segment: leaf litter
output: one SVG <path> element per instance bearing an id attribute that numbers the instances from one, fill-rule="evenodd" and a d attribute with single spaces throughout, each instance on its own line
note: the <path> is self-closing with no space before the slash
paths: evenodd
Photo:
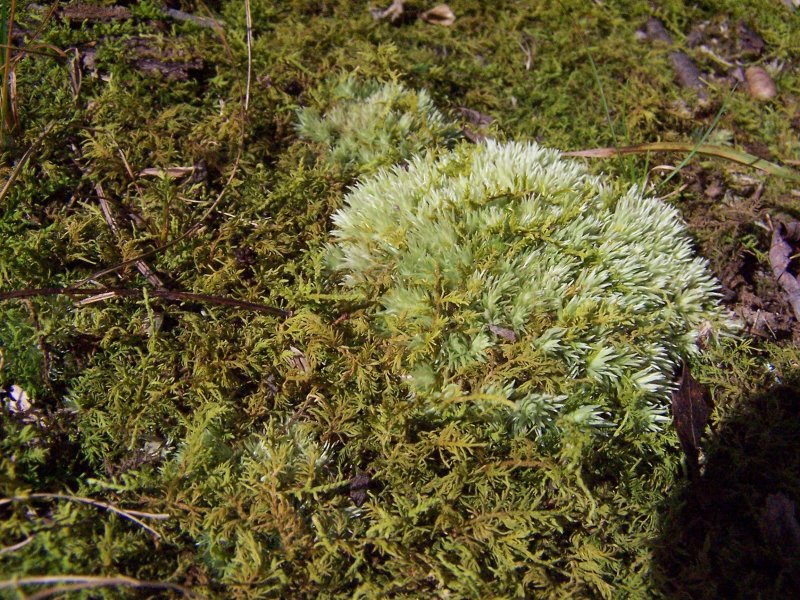
<path id="1" fill-rule="evenodd" d="M 672 393 L 672 409 L 675 428 L 686 459 L 687 468 L 690 479 L 695 480 L 701 475 L 699 459 L 702 446 L 701 441 L 712 410 L 712 404 L 709 391 L 693 377 L 687 364 L 683 363 L 681 374 L 677 389 Z"/>

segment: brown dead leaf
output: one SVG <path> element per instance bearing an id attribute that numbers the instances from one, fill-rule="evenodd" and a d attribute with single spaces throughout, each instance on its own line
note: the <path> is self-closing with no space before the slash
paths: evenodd
<path id="1" fill-rule="evenodd" d="M 139 176 L 151 176 L 163 178 L 179 178 L 193 173 L 196 167 L 169 167 L 165 169 L 157 168 L 145 168 L 139 172 Z"/>
<path id="2" fill-rule="evenodd" d="M 790 271 L 791 258 L 794 252 L 792 246 L 783 235 L 783 226 L 779 224 L 773 228 L 772 242 L 769 253 L 769 258 L 774 276 L 787 295 L 796 319 L 800 320 L 800 283 Z M 794 235 L 800 234 L 800 224 L 792 223 L 787 229 L 787 235 L 791 240 Z"/>
<path id="3" fill-rule="evenodd" d="M 491 116 L 470 108 L 461 106 L 455 109 L 468 121 L 474 125 L 481 127 L 491 124 L 495 119 Z"/>
<path id="4" fill-rule="evenodd" d="M 462 133 L 466 139 L 472 143 L 477 144 L 482 142 L 486 140 L 486 136 L 479 132 L 474 131 L 467 127 L 462 128 Z"/>
<path id="5" fill-rule="evenodd" d="M 73 21 L 106 22 L 116 20 L 125 20 L 132 17 L 131 11 L 127 8 L 120 6 L 114 6 L 108 7 L 83 4 L 74 4 L 65 7 L 61 10 L 61 14 L 66 20 Z"/>
<path id="6" fill-rule="evenodd" d="M 292 352 L 292 356 L 286 359 L 290 366 L 306 373 L 310 373 L 311 370 L 306 355 L 302 351 L 293 346 L 290 346 L 290 351 Z"/>
<path id="7" fill-rule="evenodd" d="M 773 80 L 766 70 L 761 67 L 755 66 L 751 66 L 745 70 L 745 78 L 747 82 L 749 94 L 756 100 L 764 101 L 773 98 L 777 95 L 777 88 Z"/>
<path id="8" fill-rule="evenodd" d="M 370 478 L 369 474 L 361 472 L 352 478 L 349 483 L 349 497 L 358 508 L 363 505 L 367 499 L 367 494 L 370 484 Z"/>
<path id="9" fill-rule="evenodd" d="M 450 7 L 446 4 L 440 4 L 420 14 L 420 18 L 427 23 L 445 26 L 450 26 L 456 21 L 456 16 Z"/>
<path id="10" fill-rule="evenodd" d="M 767 495 L 762 521 L 762 529 L 767 542 L 784 555 L 798 555 L 800 551 L 800 528 L 796 516 L 796 506 L 794 502 L 782 493 Z"/>
<path id="11" fill-rule="evenodd" d="M 706 91 L 707 87 L 701 76 L 699 69 L 689 57 L 684 53 L 679 51 L 669 53 L 669 58 L 675 72 L 679 84 L 683 87 L 694 90 L 701 101 L 708 100 L 708 95 Z"/>
<path id="12" fill-rule="evenodd" d="M 758 33 L 751 29 L 741 20 L 736 26 L 739 47 L 742 54 L 759 57 L 763 52 L 765 48 L 765 43 L 763 39 Z"/>
<path id="13" fill-rule="evenodd" d="M 508 341 L 512 342 L 516 342 L 517 338 L 515 333 L 513 330 L 500 326 L 493 324 L 489 324 L 488 329 L 494 334 Z"/>
<path id="14" fill-rule="evenodd" d="M 708 100 L 707 87 L 698 68 L 689 56 L 680 51 L 673 51 L 668 54 L 678 82 L 681 86 L 695 91 L 700 101 L 704 102 Z M 652 16 L 647 22 L 644 38 L 654 42 L 659 42 L 667 46 L 674 46 L 673 39 L 660 20 Z"/>
<path id="15" fill-rule="evenodd" d="M 673 39 L 664 26 L 661 21 L 654 17 L 651 17 L 646 24 L 646 38 L 652 41 L 659 41 L 671 46 L 673 43 Z"/>
<path id="16" fill-rule="evenodd" d="M 711 413 L 712 405 L 709 394 L 707 389 L 694 379 L 690 372 L 689 368 L 684 362 L 678 389 L 672 393 L 672 408 L 674 422 L 678 437 L 687 460 L 687 465 L 690 478 L 694 480 L 699 476 L 699 461 L 700 441 Z"/>
<path id="17" fill-rule="evenodd" d="M 390 6 L 385 9 L 373 8 L 369 10 L 375 20 L 382 20 L 387 19 L 391 22 L 394 22 L 402 16 L 404 11 L 404 6 L 405 0 L 393 0 Z"/>

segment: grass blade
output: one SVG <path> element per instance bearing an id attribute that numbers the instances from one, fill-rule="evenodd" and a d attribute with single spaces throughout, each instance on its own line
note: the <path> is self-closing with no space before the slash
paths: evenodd
<path id="1" fill-rule="evenodd" d="M 792 169 L 781 166 L 753 155 L 730 147 L 710 144 L 697 144 L 680 142 L 655 142 L 617 148 L 609 147 L 584 150 L 563 153 L 562 155 L 568 157 L 601 158 L 609 158 L 616 155 L 643 154 L 650 152 L 685 152 L 690 153 L 686 160 L 691 158 L 691 153 L 721 158 L 763 171 L 771 175 L 794 181 L 800 182 L 800 173 Z"/>

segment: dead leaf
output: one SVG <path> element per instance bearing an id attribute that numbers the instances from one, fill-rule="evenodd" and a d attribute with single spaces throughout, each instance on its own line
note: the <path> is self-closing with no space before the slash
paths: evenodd
<path id="1" fill-rule="evenodd" d="M 671 46 L 673 43 L 673 39 L 664 26 L 661 21 L 654 17 L 651 17 L 646 24 L 646 38 L 652 41 L 659 41 Z"/>
<path id="2" fill-rule="evenodd" d="M 708 100 L 707 87 L 701 76 L 700 71 L 688 55 L 680 51 L 669 52 L 669 58 L 679 84 L 683 87 L 696 91 L 699 101 L 704 102 Z M 670 46 L 674 45 L 673 38 L 658 18 L 651 17 L 646 24 L 645 38 L 654 41 Z"/>
<path id="3" fill-rule="evenodd" d="M 708 390 L 694 379 L 690 372 L 689 368 L 684 362 L 678 388 L 672 395 L 672 407 L 674 424 L 683 450 L 686 457 L 690 479 L 695 480 L 700 475 L 699 464 L 700 441 L 711 413 L 712 405 Z"/>
<path id="4" fill-rule="evenodd" d="M 302 351 L 293 346 L 290 346 L 290 351 L 292 352 L 292 356 L 286 359 L 290 366 L 309 374 L 311 370 L 306 355 Z"/>
<path id="5" fill-rule="evenodd" d="M 669 56 L 679 84 L 683 87 L 694 90 L 701 101 L 704 101 L 708 99 L 705 82 L 702 80 L 700 71 L 691 59 L 684 53 L 679 51 L 677 52 L 671 52 Z"/>
<path id="6" fill-rule="evenodd" d="M 517 338 L 515 333 L 513 330 L 493 324 L 489 324 L 488 329 L 494 334 L 508 341 L 512 342 L 516 342 Z"/>
<path id="7" fill-rule="evenodd" d="M 61 10 L 61 14 L 66 20 L 73 21 L 106 22 L 116 20 L 123 20 L 130 19 L 132 16 L 130 9 L 120 6 L 113 6 L 109 7 L 99 6 L 94 6 L 83 4 L 74 4 L 65 7 Z"/>
<path id="8" fill-rule="evenodd" d="M 785 239 L 796 242 L 800 242 L 800 222 L 796 221 L 793 221 L 787 224 L 784 224 L 786 231 Z"/>
<path id="9" fill-rule="evenodd" d="M 480 143 L 486 140 L 486 136 L 484 134 L 474 131 L 467 127 L 462 128 L 462 133 L 466 139 L 475 144 Z"/>
<path id="10" fill-rule="evenodd" d="M 455 22 L 456 16 L 450 7 L 446 4 L 440 4 L 420 14 L 420 18 L 427 23 L 445 26 L 450 26 Z"/>
<path id="11" fill-rule="evenodd" d="M 773 98 L 777 95 L 777 88 L 771 77 L 763 67 L 751 66 L 745 70 L 745 78 L 747 82 L 749 94 L 756 100 L 764 101 Z"/>
<path id="12" fill-rule="evenodd" d="M 455 109 L 468 121 L 474 125 L 481 127 L 491 124 L 495 119 L 491 116 L 480 112 L 476 110 L 461 106 Z"/>
<path id="13" fill-rule="evenodd" d="M 201 71 L 205 65 L 203 59 L 182 48 L 173 40 L 152 38 L 143 36 L 138 36 L 125 40 L 126 57 L 138 70 L 148 74 L 158 74 L 168 80 L 173 81 L 186 81 L 191 73 Z"/>
<path id="14" fill-rule="evenodd" d="M 753 56 L 758 56 L 762 54 L 765 48 L 765 43 L 762 37 L 757 33 L 751 29 L 741 20 L 737 25 L 737 32 L 738 42 L 742 53 Z"/>
<path id="15" fill-rule="evenodd" d="M 800 551 L 800 525 L 796 519 L 796 504 L 782 493 L 767 495 L 762 522 L 762 527 L 766 541 L 783 555 L 797 555 Z"/>
<path id="16" fill-rule="evenodd" d="M 367 493 L 370 483 L 370 476 L 366 473 L 363 472 L 358 474 L 350 480 L 349 487 L 349 497 L 357 507 L 363 506 L 367 498 Z"/>
<path id="17" fill-rule="evenodd" d="M 138 176 L 151 176 L 163 178 L 169 177 L 170 178 L 179 178 L 194 173 L 195 167 L 191 167 L 169 167 L 165 169 L 157 168 L 146 168 L 140 171 Z"/>
<path id="18" fill-rule="evenodd" d="M 406 0 L 393 0 L 390 6 L 385 9 L 373 8 L 369 10 L 375 20 L 380 20 L 387 19 L 391 22 L 394 22 L 402 16 L 404 10 L 403 6 Z"/>
<path id="19" fill-rule="evenodd" d="M 769 253 L 769 258 L 774 277 L 784 290 L 792 307 L 796 319 L 800 320 L 800 283 L 797 279 L 789 270 L 793 249 L 782 234 L 783 226 L 779 224 L 773 228 L 772 242 Z M 800 233 L 800 225 L 793 223 L 787 228 L 790 235 Z"/>

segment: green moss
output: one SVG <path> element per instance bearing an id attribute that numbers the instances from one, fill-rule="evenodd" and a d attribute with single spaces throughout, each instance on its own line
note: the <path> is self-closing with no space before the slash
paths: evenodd
<path id="1" fill-rule="evenodd" d="M 510 411 L 463 400 L 466 387 L 497 376 L 496 397 L 513 381 L 517 393 L 536 367 L 542 381 L 563 380 L 567 363 L 489 336 L 486 363 L 457 363 L 442 394 L 410 392 L 406 374 L 443 354 L 410 356 L 407 342 L 375 304 L 388 287 L 342 289 L 323 265 L 330 229 L 356 174 L 323 159 L 327 144 L 300 139 L 294 126 L 299 110 L 331 111 L 328 93 L 345 72 L 358 81 L 390 81 L 427 92 L 442 117 L 472 127 L 455 116 L 463 106 L 495 117 L 488 135 L 567 150 L 613 143 L 597 87 L 602 83 L 615 133 L 622 143 L 695 138 L 713 119 L 728 90 L 711 86 L 711 108 L 691 114 L 693 94 L 674 85 L 666 49 L 635 42 L 634 32 L 654 10 L 681 43 L 695 22 L 710 18 L 746 19 L 768 42 L 769 59 L 785 60 L 776 101 L 756 103 L 737 90 L 720 122 L 738 146 L 760 141 L 782 160 L 796 151 L 793 96 L 797 92 L 798 26 L 779 2 L 665 2 L 654 8 L 644 1 L 539 3 L 452 1 L 455 25 L 441 28 L 411 18 L 395 25 L 373 20 L 365 3 L 253 0 L 252 88 L 246 120 L 241 111 L 246 61 L 244 4 L 218 3 L 226 37 L 192 24 L 154 23 L 155 4 L 142 2 L 131 21 L 79 25 L 54 18 L 44 25 L 40 41 L 84 56 L 81 91 L 74 95 L 67 60 L 29 53 L 16 66 L 21 134 L 0 165 L 3 180 L 48 124 L 55 125 L 3 199 L 0 285 L 3 290 L 73 284 L 198 226 L 196 234 L 145 259 L 170 288 L 262 302 L 293 311 L 287 320 L 199 303 L 111 299 L 77 307 L 66 297 L 0 303 L 1 387 L 24 387 L 34 408 L 21 415 L 0 397 L 0 493 L 6 497 L 41 491 L 83 496 L 131 510 L 169 514 L 168 520 L 144 519 L 161 537 L 105 509 L 68 500 L 23 499 L 0 506 L 0 547 L 26 544 L 0 555 L 0 580 L 24 575 L 116 574 L 181 584 L 206 597 L 657 597 L 684 580 L 693 596 L 786 595 L 786 579 L 763 577 L 734 555 L 772 556 L 750 536 L 732 535 L 756 523 L 763 505 L 737 509 L 740 530 L 714 516 L 709 540 L 731 541 L 729 552 L 689 545 L 664 560 L 677 526 L 694 531 L 704 510 L 683 511 L 680 447 L 670 429 L 643 436 L 635 419 L 599 431 L 561 419 L 557 435 L 532 436 L 506 420 Z M 718 408 L 707 449 L 723 459 L 732 446 L 724 424 L 746 422 L 748 402 L 772 389 L 767 360 L 785 382 L 797 366 L 796 350 L 776 342 L 724 342 L 691 361 L 697 378 L 713 387 Z M 128 46 L 132 37 L 204 62 L 186 83 L 141 73 Z M 675 196 L 706 256 L 717 261 L 716 229 L 693 218 L 702 189 Z M 648 171 L 645 157 L 586 167 L 621 177 L 606 210 Z M 786 427 L 768 427 L 776 415 L 767 411 L 752 421 L 786 453 L 792 415 L 776 412 Z M 780 491 L 796 499 L 797 479 L 777 467 L 759 482 L 761 495 Z M 94 279 L 102 286 L 149 287 L 133 265 Z M 788 188 L 769 180 L 760 203 L 797 210 Z M 161 592 L 114 587 L 73 593 L 78 597 L 137 597 Z M 737 465 L 788 465 L 771 454 L 736 450 Z M 97 184 L 101 184 L 121 228 L 113 235 L 97 204 Z M 193 177 L 149 176 L 144 170 L 196 166 Z M 554 316 L 545 315 L 517 330 L 518 346 Z M 731 494 L 751 494 L 752 482 L 733 477 L 722 481 Z M 19 30 L 37 31 L 42 16 L 22 11 Z M 421 135 L 393 160 L 407 159 L 431 139 Z M 463 323 L 487 325 L 480 311 L 460 309 Z M 540 407 L 532 388 L 523 409 L 532 417 Z M 612 389 L 618 419 L 625 410 L 617 400 L 635 393 Z M 394 98 L 405 110 L 420 98 L 417 93 Z M 750 243 L 765 258 L 764 236 Z M 703 169 L 732 170 L 721 163 L 705 162 Z M 459 357 L 468 346 L 446 345 Z"/>

